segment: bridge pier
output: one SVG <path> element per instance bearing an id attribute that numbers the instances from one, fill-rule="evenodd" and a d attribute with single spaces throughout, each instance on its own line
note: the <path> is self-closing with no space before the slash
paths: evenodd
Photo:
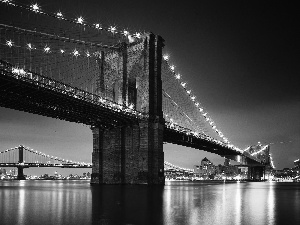
<path id="1" fill-rule="evenodd" d="M 18 171 L 17 180 L 24 180 L 26 179 L 24 175 L 23 169 L 25 168 L 21 166 L 19 166 L 17 167 Z M 24 146 L 20 145 L 18 148 L 19 152 L 19 163 L 23 163 L 24 161 L 23 156 L 24 150 Z"/>
<path id="2" fill-rule="evenodd" d="M 147 121 L 143 121 L 136 125 L 103 130 L 98 127 L 92 127 L 93 137 L 93 143 L 92 164 L 93 162 L 91 184 L 164 184 L 164 158 L 162 136 L 164 125 Z"/>
<path id="3" fill-rule="evenodd" d="M 138 121 L 136 120 L 118 127 L 108 128 L 103 128 L 99 125 L 91 128 L 93 134 L 92 173 L 91 184 L 146 184 L 150 185 L 155 184 L 164 184 L 164 163 L 163 142 L 164 122 L 162 108 L 162 90 L 161 71 L 162 51 L 164 40 L 159 36 L 149 34 L 145 40 L 146 56 L 144 60 L 144 65 L 142 73 L 147 73 L 148 78 L 145 82 L 144 94 L 143 98 L 150 101 L 143 101 L 143 108 L 149 114 L 148 118 Z M 132 79 L 127 72 L 127 60 L 126 45 L 124 45 L 122 51 L 123 63 L 123 81 L 122 100 L 125 105 L 127 98 L 130 103 L 137 104 L 137 98 L 141 97 L 136 94 L 137 92 L 132 93 L 132 84 L 128 86 L 128 79 Z"/>
<path id="4" fill-rule="evenodd" d="M 18 171 L 17 180 L 26 180 L 25 176 L 23 172 L 23 169 L 25 168 L 21 167 L 17 167 Z"/>
<path id="5" fill-rule="evenodd" d="M 265 167 L 263 166 L 249 166 L 248 169 L 248 180 L 251 181 L 263 181 L 265 178 Z"/>
<path id="6" fill-rule="evenodd" d="M 226 155 L 225 158 L 229 159 L 234 160 L 237 162 L 241 163 L 241 165 L 248 167 L 248 169 L 247 180 L 252 181 L 260 181 L 265 180 L 265 165 L 258 164 L 254 164 L 254 163 L 251 159 L 247 159 L 245 156 L 241 155 Z"/>

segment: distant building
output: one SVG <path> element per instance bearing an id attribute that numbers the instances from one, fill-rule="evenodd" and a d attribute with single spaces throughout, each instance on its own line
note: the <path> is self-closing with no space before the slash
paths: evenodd
<path id="1" fill-rule="evenodd" d="M 230 166 L 230 159 L 226 158 L 225 159 L 224 166 Z"/>
<path id="2" fill-rule="evenodd" d="M 295 168 L 300 168 L 300 159 L 298 159 L 294 161 L 294 164 Z"/>
<path id="3" fill-rule="evenodd" d="M 208 179 L 213 179 L 213 177 L 216 173 L 216 166 L 209 160 L 206 157 L 201 160 L 201 164 L 199 165 L 194 165 L 194 168 L 193 166 L 195 176 L 199 177 L 203 177 L 205 179 L 210 178 Z"/>
<path id="4" fill-rule="evenodd" d="M 199 175 L 200 166 L 198 165 L 194 165 L 193 170 L 195 175 L 196 174 L 197 175 L 198 174 Z"/>
<path id="5" fill-rule="evenodd" d="M 6 169 L 2 168 L 4 169 L 0 168 L 0 175 L 3 175 L 1 174 L 6 175 Z"/>
<path id="6" fill-rule="evenodd" d="M 11 169 L 10 171 L 10 175 L 13 176 L 17 176 L 17 170 L 15 169 Z"/>
<path id="7" fill-rule="evenodd" d="M 226 158 L 225 157 L 224 165 L 219 164 L 216 168 L 216 174 L 219 179 L 223 179 L 225 178 L 227 179 L 232 178 L 239 174 L 241 174 L 242 171 L 237 166 L 233 165 L 230 164 L 230 159 Z"/>

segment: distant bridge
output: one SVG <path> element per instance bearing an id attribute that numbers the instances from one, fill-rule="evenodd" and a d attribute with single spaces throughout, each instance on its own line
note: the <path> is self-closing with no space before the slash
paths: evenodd
<path id="1" fill-rule="evenodd" d="M 0 167 L 18 167 L 18 174 L 17 179 L 21 180 L 25 180 L 24 170 L 25 168 L 36 167 L 44 167 L 51 168 L 49 167 L 64 168 L 92 168 L 92 163 L 78 162 L 67 159 L 64 159 L 60 157 L 56 157 L 36 150 L 31 149 L 31 148 L 20 145 L 20 146 L 4 150 L 0 152 Z M 176 166 L 170 163 L 165 161 L 164 164 L 164 170 L 169 170 L 170 168 L 175 171 L 179 171 L 184 173 L 188 172 L 189 173 L 193 173 L 193 170 Z"/>

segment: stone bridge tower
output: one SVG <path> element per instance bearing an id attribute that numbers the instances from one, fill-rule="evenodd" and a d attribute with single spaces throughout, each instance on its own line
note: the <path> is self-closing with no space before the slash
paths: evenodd
<path id="1" fill-rule="evenodd" d="M 93 139 L 93 144 L 92 163 L 93 163 L 91 184 L 164 184 L 164 163 L 163 142 L 164 122 L 162 108 L 162 86 L 161 75 L 162 49 L 164 46 L 164 39 L 151 33 L 145 36 L 138 44 L 122 43 L 118 49 L 105 52 L 101 52 L 100 72 L 96 92 L 100 95 L 117 103 L 128 106 L 132 106 L 138 111 L 147 114 L 148 118 L 112 127 L 105 127 L 101 125 L 92 127 Z"/>

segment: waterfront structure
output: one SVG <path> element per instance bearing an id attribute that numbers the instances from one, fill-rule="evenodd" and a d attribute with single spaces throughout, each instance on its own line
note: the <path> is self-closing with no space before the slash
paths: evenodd
<path id="1" fill-rule="evenodd" d="M 215 174 L 216 174 L 216 168 L 214 164 L 213 166 L 213 163 L 205 157 L 205 158 L 202 159 L 200 165 L 195 165 L 194 168 L 194 173 L 196 177 L 201 177 L 205 179 L 209 178 L 212 179 L 213 179 Z"/>
<path id="2" fill-rule="evenodd" d="M 295 168 L 300 168 L 300 159 L 298 159 L 294 161 L 294 164 Z"/>
<path id="3" fill-rule="evenodd" d="M 240 175 L 241 179 L 246 179 L 248 178 L 244 175 L 247 174 L 247 170 L 244 169 L 244 167 L 240 167 L 236 165 L 231 165 L 229 160 L 225 158 L 225 160 L 224 165 L 219 164 L 218 166 L 215 166 L 210 160 L 205 157 L 201 161 L 200 165 L 194 165 L 193 169 L 194 171 L 194 176 L 203 179 L 218 179 L 216 180 L 225 179 L 235 179 L 236 175 Z"/>
<path id="4" fill-rule="evenodd" d="M 261 165 L 249 166 L 248 169 L 248 179 L 251 180 L 263 180 L 267 177 L 268 177 L 274 167 L 270 153 L 270 145 L 262 145 L 259 141 L 257 145 L 255 145 L 249 146 L 245 151 L 251 155 L 256 157 L 261 160 Z"/>

